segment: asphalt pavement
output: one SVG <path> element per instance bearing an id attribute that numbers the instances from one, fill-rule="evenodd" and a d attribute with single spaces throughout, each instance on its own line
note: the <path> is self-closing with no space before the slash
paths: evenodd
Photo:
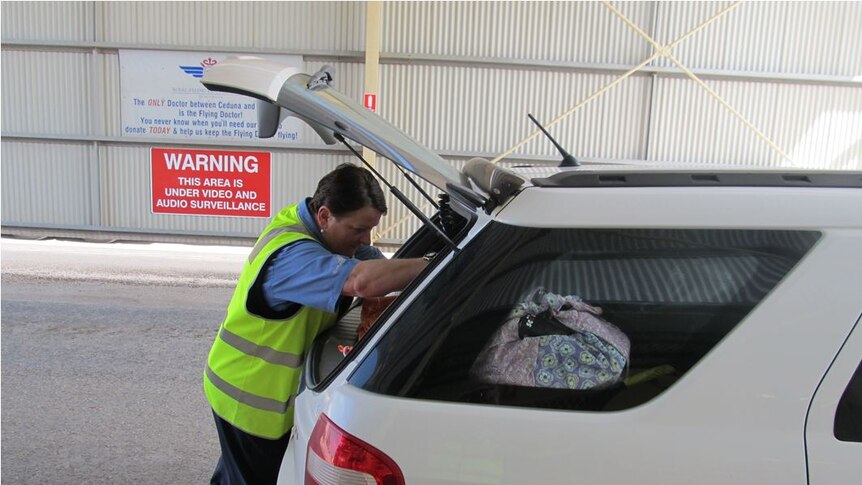
<path id="1" fill-rule="evenodd" d="M 5 484 L 116 484 L 120 483 L 169 484 L 207 483 L 218 457 L 218 444 L 210 410 L 203 395 L 201 380 L 208 351 L 249 248 L 158 244 L 90 243 L 58 240 L 34 241 L 4 238 L 0 242 L 0 266 L 2 270 L 0 333 L 2 340 L 2 427 L 2 478 Z"/>

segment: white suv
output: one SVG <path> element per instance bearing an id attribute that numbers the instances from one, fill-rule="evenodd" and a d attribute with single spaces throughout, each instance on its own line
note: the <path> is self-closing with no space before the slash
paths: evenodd
<path id="1" fill-rule="evenodd" d="M 278 483 L 338 484 L 725 483 L 831 484 L 852 482 L 862 475 L 862 329 L 862 173 L 647 166 L 626 164 L 506 169 L 475 159 L 460 171 L 332 88 L 331 73 L 293 74 L 265 61 L 246 58 L 227 61 L 208 71 L 202 82 L 211 89 L 236 92 L 259 98 L 262 136 L 275 129 L 286 111 L 307 121 L 326 139 L 350 139 L 376 151 L 448 194 L 437 213 L 395 255 L 408 258 L 436 251 L 432 265 L 386 309 L 368 333 L 356 340 L 357 308 L 319 339 L 306 360 L 304 385 L 295 400 L 295 424 Z M 597 321 L 626 335 L 625 370 L 592 388 L 572 384 L 592 372 L 582 361 L 532 356 L 512 373 L 536 377 L 532 384 L 483 376 L 477 363 L 487 357 L 508 359 L 503 347 L 487 353 L 539 288 L 601 308 Z M 510 335 L 507 346 L 534 337 L 540 349 L 555 332 Z M 569 388 L 543 382 L 539 371 L 570 375 Z"/>

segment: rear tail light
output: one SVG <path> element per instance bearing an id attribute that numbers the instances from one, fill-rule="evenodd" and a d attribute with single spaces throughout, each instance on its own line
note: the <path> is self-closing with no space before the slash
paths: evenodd
<path id="1" fill-rule="evenodd" d="M 349 434 L 334 424 L 325 414 L 321 414 L 313 430 L 309 440 L 305 473 L 305 485 L 404 485 L 405 481 L 402 473 L 394 461 L 379 450 Z"/>

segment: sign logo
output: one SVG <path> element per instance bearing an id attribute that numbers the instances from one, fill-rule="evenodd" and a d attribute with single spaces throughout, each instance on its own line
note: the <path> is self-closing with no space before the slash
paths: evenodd
<path id="1" fill-rule="evenodd" d="M 197 79 L 203 78 L 204 70 L 217 64 L 218 61 L 210 57 L 208 57 L 200 62 L 200 66 L 188 66 L 180 65 L 179 67 L 186 73 Z"/>

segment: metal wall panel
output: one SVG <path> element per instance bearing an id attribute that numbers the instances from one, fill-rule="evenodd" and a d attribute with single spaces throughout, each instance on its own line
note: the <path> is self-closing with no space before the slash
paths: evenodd
<path id="1" fill-rule="evenodd" d="M 365 2 L 316 2 L 300 1 L 298 2 L 254 2 L 255 10 L 254 47 L 288 50 L 300 49 L 314 51 L 365 51 Z"/>
<path id="2" fill-rule="evenodd" d="M 79 143 L 56 143 L 41 141 L 12 141 L 3 139 L 2 144 L 2 199 L 2 220 L 4 225 L 29 224 L 88 226 L 93 223 L 90 204 L 93 196 L 89 167 L 91 145 Z"/>
<path id="3" fill-rule="evenodd" d="M 285 51 L 305 50 L 322 51 L 364 50 L 365 8 L 361 2 L 104 2 L 99 4 L 103 10 L 104 22 L 100 23 L 100 40 L 105 42 L 156 45 L 205 46 L 214 50 L 227 50 L 241 48 L 279 49 Z"/>
<path id="4" fill-rule="evenodd" d="M 378 105 L 380 114 L 407 133 L 433 149 L 443 151 L 489 153 L 500 154 L 537 130 L 527 117 L 529 112 L 546 125 L 615 79 L 613 75 L 565 72 L 549 72 L 452 66 L 384 65 L 381 69 L 381 93 Z M 576 156 L 595 158 L 640 158 L 644 155 L 646 112 L 650 86 L 648 77 L 631 77 L 548 130 Z M 545 137 L 531 141 L 515 154 L 557 157 L 557 152 Z"/>
<path id="5" fill-rule="evenodd" d="M 649 50 L 633 31 L 611 16 L 606 7 L 596 2 L 383 2 L 381 51 L 395 53 L 539 60 L 571 62 L 626 64 L 638 63 L 648 55 Z M 653 9 L 648 2 L 620 2 L 618 7 L 637 23 L 649 26 Z"/>
<path id="6" fill-rule="evenodd" d="M 208 46 L 214 50 L 230 46 L 239 47 L 253 47 L 253 39 L 254 5 L 246 2 L 112 2 L 98 2 L 101 12 L 97 40 L 112 43 L 142 44 L 167 46 L 171 45 Z"/>
<path id="7" fill-rule="evenodd" d="M 707 83 L 732 106 L 776 143 L 793 161 L 786 160 L 709 95 L 687 79 L 659 79 L 654 102 L 653 135 L 649 156 L 650 160 L 732 164 L 751 164 L 767 166 L 795 166 L 813 168 L 861 168 L 862 164 L 862 89 L 820 86 L 714 81 Z"/>
<path id="8" fill-rule="evenodd" d="M 100 92 L 102 109 L 101 113 L 102 119 L 102 125 L 99 129 L 99 133 L 109 136 L 122 136 L 121 100 L 120 79 L 120 70 L 119 55 L 117 51 L 112 51 L 108 52 L 99 52 L 99 58 L 101 87 Z"/>
<path id="9" fill-rule="evenodd" d="M 49 41 L 83 42 L 94 40 L 94 24 L 93 7 L 96 2 L 86 2 L 76 1 L 72 2 L 12 1 L 4 1 L 0 6 L 2 21 L 2 40 L 7 40 L 44 42 Z"/>
<path id="10" fill-rule="evenodd" d="M 797 166 L 826 169 L 849 169 L 862 170 L 862 89 L 849 87 L 832 87 L 782 84 L 776 87 L 775 108 L 771 118 L 774 133 L 780 146 L 784 148 Z M 757 96 L 757 92 L 751 92 L 749 96 Z"/>
<path id="11" fill-rule="evenodd" d="M 3 49 L 2 59 L 2 124 L 4 132 L 20 133 L 78 135 L 89 135 L 91 96 L 91 54 L 71 51 L 55 52 L 36 50 Z"/>
<path id="12" fill-rule="evenodd" d="M 702 163 L 774 165 L 781 163 L 780 157 L 711 97 L 688 79 L 668 79 L 658 78 L 653 103 L 654 110 L 648 160 Z M 728 86 L 716 86 L 716 82 L 709 82 L 711 86 L 724 96 L 729 95 Z M 735 105 L 745 115 L 751 116 L 752 110 L 744 106 Z M 768 131 L 768 127 L 760 128 Z"/>
<path id="13" fill-rule="evenodd" d="M 104 226 L 126 230 L 187 233 L 244 237 L 255 237 L 268 223 L 268 219 L 243 217 L 223 217 L 153 214 L 151 210 L 150 146 L 107 145 L 100 148 L 101 192 L 102 205 L 101 218 Z M 272 216 L 285 205 L 293 204 L 314 192 L 318 179 L 340 163 L 351 161 L 351 156 L 337 153 L 329 154 L 272 150 Z"/>
<path id="14" fill-rule="evenodd" d="M 862 75 L 862 30 L 862 2 L 744 2 L 716 22 L 675 48 L 674 55 L 690 69 L 712 69 L 742 72 L 756 72 L 851 76 Z M 656 40 L 663 44 L 669 44 L 726 6 L 731 2 L 658 2 Z M 670 60 L 663 58 L 655 64 L 663 66 L 676 66 Z"/>
<path id="15" fill-rule="evenodd" d="M 784 38 L 785 46 L 783 53 L 781 73 L 818 73 L 857 77 L 862 76 L 862 2 L 852 1 L 848 2 L 786 2 L 787 19 L 784 25 Z"/>

